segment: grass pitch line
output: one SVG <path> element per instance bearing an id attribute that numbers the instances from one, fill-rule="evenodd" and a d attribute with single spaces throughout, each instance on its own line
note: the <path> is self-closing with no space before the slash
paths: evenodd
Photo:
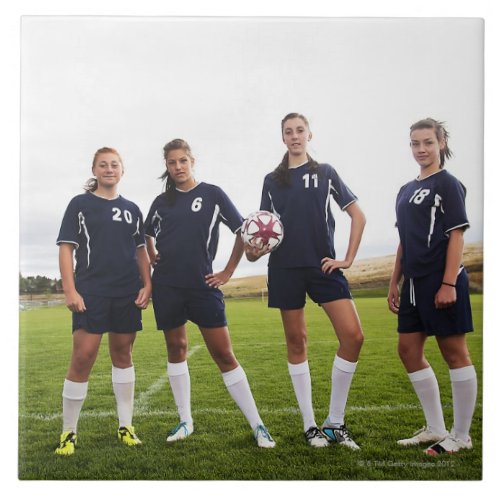
<path id="1" fill-rule="evenodd" d="M 421 409 L 420 405 L 414 404 L 400 404 L 398 405 L 382 405 L 352 406 L 347 408 L 348 413 L 361 413 L 370 412 L 374 413 L 378 412 L 387 413 L 403 411 L 413 411 Z M 152 417 L 177 416 L 177 410 L 152 410 L 145 406 L 140 409 L 136 407 L 133 418 Z M 241 413 L 238 409 L 216 408 L 211 407 L 203 408 L 193 409 L 193 415 L 211 414 L 224 415 L 236 415 Z M 262 415 L 298 415 L 300 412 L 298 407 L 285 407 L 283 408 L 260 408 L 258 412 Z M 47 414 L 41 414 L 34 413 L 30 414 L 21 414 L 20 418 L 31 419 L 41 421 L 51 421 L 61 418 L 61 413 Z M 109 411 L 83 410 L 80 417 L 95 418 L 101 418 L 116 417 L 116 411 Z M 451 408 L 452 404 L 444 404 L 443 408 Z M 482 404 L 477 404 L 476 407 L 481 408 Z"/>
<path id="2" fill-rule="evenodd" d="M 142 412 L 147 412 L 149 409 L 149 400 L 151 396 L 155 394 L 159 391 L 165 386 L 168 379 L 167 372 L 158 379 L 147 389 L 141 393 L 135 402 L 135 406 L 134 415 L 140 414 Z M 202 347 L 201 343 L 188 350 L 187 357 L 188 359 Z"/>

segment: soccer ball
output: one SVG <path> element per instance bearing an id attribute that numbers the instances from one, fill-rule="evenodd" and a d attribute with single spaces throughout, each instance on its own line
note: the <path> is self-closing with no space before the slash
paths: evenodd
<path id="1" fill-rule="evenodd" d="M 278 217 L 272 213 L 267 211 L 262 210 L 251 213 L 245 220 L 242 225 L 241 236 L 244 242 L 255 248 L 263 249 L 267 246 L 268 251 L 273 251 L 279 246 L 283 239 L 284 235 L 284 230 L 283 225 Z"/>

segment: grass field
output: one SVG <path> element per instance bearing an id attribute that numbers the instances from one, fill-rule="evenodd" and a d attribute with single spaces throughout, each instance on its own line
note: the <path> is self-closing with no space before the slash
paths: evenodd
<path id="1" fill-rule="evenodd" d="M 135 428 L 145 445 L 135 449 L 125 448 L 116 438 L 115 404 L 111 386 L 111 369 L 105 338 L 89 383 L 89 390 L 79 424 L 79 446 L 72 457 L 60 457 L 53 454 L 61 428 L 61 390 L 71 351 L 70 314 L 63 306 L 20 312 L 19 435 L 19 479 L 52 479 L 251 480 L 479 480 L 482 476 L 482 295 L 472 295 L 472 302 L 476 332 L 467 337 L 479 380 L 478 403 L 471 431 L 474 449 L 457 455 L 435 459 L 423 455 L 421 449 L 398 449 L 395 440 L 410 435 L 423 424 L 423 415 L 396 352 L 396 317 L 389 313 L 384 297 L 356 297 L 356 303 L 364 326 L 365 341 L 348 401 L 347 422 L 361 448 L 357 453 L 334 445 L 324 449 L 311 449 L 302 438 L 302 423 L 287 371 L 286 353 L 279 312 L 268 309 L 260 299 L 227 301 L 227 311 L 235 354 L 246 372 L 262 417 L 277 443 L 276 449 L 266 450 L 256 448 L 248 425 L 225 389 L 222 379 L 194 325 L 189 327 L 192 398 L 195 432 L 188 440 L 166 445 L 167 431 L 177 423 L 177 413 L 167 380 L 163 335 L 155 330 L 151 307 L 144 313 L 144 330 L 138 336 L 134 351 L 136 378 Z M 331 366 L 337 343 L 326 317 L 319 307 L 308 303 L 306 312 L 309 332 L 309 359 L 313 384 L 313 397 L 317 421 L 321 424 L 328 411 Z M 451 387 L 447 368 L 438 351 L 435 341 L 429 340 L 426 353 L 439 380 L 447 425 L 452 423 Z"/>

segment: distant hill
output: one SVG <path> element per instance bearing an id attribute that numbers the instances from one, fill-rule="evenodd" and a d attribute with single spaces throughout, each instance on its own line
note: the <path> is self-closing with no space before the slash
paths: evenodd
<path id="1" fill-rule="evenodd" d="M 350 269 L 344 271 L 353 291 L 358 290 L 366 290 L 382 288 L 388 286 L 394 263 L 395 255 L 380 257 L 356 261 Z M 263 291 L 267 291 L 267 275 L 260 275 L 241 278 L 234 278 L 221 288 L 227 298 L 238 297 L 261 296 Z M 463 261 L 470 278 L 470 287 L 472 291 L 482 291 L 483 281 L 483 243 L 475 243 L 465 245 Z"/>

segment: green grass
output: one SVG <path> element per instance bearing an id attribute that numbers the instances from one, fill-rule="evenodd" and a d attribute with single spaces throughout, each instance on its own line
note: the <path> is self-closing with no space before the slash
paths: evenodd
<path id="1" fill-rule="evenodd" d="M 63 307 L 20 312 L 19 479 L 121 479 L 362 480 L 479 480 L 482 476 L 482 295 L 472 295 L 472 301 L 476 332 L 467 337 L 479 380 L 479 398 L 471 432 L 474 448 L 456 455 L 437 459 L 424 456 L 420 449 L 399 449 L 395 444 L 396 439 L 411 435 L 424 421 L 416 397 L 396 353 L 396 317 L 389 313 L 383 297 L 357 297 L 356 302 L 366 338 L 348 401 L 347 422 L 362 450 L 356 452 L 333 446 L 323 449 L 311 449 L 302 438 L 302 423 L 287 370 L 286 353 L 279 312 L 269 309 L 259 299 L 227 301 L 227 310 L 235 354 L 246 372 L 262 417 L 277 442 L 276 449 L 266 450 L 256 448 L 248 425 L 227 392 L 218 371 L 194 325 L 189 326 L 190 348 L 195 350 L 189 360 L 195 433 L 187 440 L 166 446 L 165 438 L 168 430 L 178 422 L 175 406 L 165 374 L 166 361 L 163 335 L 155 330 L 151 307 L 144 313 L 144 330 L 138 336 L 134 350 L 136 373 L 136 414 L 134 424 L 144 446 L 134 449 L 125 448 L 116 438 L 115 404 L 111 386 L 111 368 L 105 337 L 90 379 L 88 395 L 79 424 L 79 441 L 76 453 L 70 457 L 59 457 L 53 453 L 61 428 L 61 391 L 71 352 L 70 313 Z M 325 315 L 319 307 L 308 303 L 306 313 L 309 332 L 309 359 L 313 384 L 313 397 L 317 420 L 320 424 L 328 412 L 331 365 L 338 344 Z M 439 380 L 446 421 L 449 427 L 452 421 L 451 391 L 448 370 L 438 351 L 435 341 L 431 338 L 425 351 Z"/>

